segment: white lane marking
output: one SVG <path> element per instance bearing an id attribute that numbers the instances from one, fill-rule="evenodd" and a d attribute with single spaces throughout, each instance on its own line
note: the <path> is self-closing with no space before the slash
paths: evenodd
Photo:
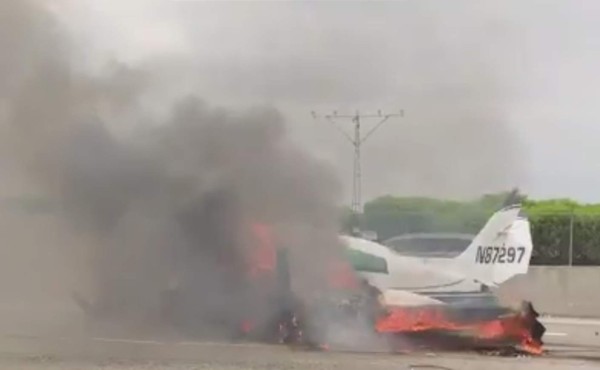
<path id="1" fill-rule="evenodd" d="M 166 341 L 146 340 L 142 340 L 119 338 L 93 337 L 88 339 L 95 341 L 108 342 L 118 343 L 137 344 L 166 345 L 171 345 L 194 346 L 220 346 L 225 345 L 229 346 L 246 347 L 254 347 L 263 346 L 265 345 L 250 343 L 236 343 L 218 342 L 182 341 Z"/>
<path id="2" fill-rule="evenodd" d="M 152 344 L 159 345 L 168 344 L 165 342 L 156 341 L 150 340 L 138 340 L 128 339 L 110 338 L 96 337 L 92 337 L 91 340 L 106 342 L 122 343 L 141 344 Z"/>
<path id="3" fill-rule="evenodd" d="M 71 337 L 65 336 L 49 336 L 25 334 L 0 334 L 0 337 L 27 339 L 48 339 L 65 341 L 74 340 L 84 340 L 111 343 L 143 344 L 158 345 L 183 346 L 231 346 L 243 348 L 255 348 L 264 347 L 262 348 L 272 347 L 272 345 L 259 343 L 243 342 L 239 343 L 223 342 L 199 341 L 169 341 L 147 340 L 120 338 L 98 337 L 81 337 L 75 336 Z"/>
<path id="4" fill-rule="evenodd" d="M 553 332 L 548 332 L 543 335 L 545 336 L 568 336 L 568 334 L 567 333 Z"/>
<path id="5" fill-rule="evenodd" d="M 587 326 L 600 326 L 600 320 L 594 319 L 576 318 L 554 317 L 543 317 L 539 319 L 543 324 L 561 324 L 566 325 Z"/>
<path id="6" fill-rule="evenodd" d="M 265 347 L 273 347 L 267 344 L 253 343 L 239 343 L 217 342 L 205 342 L 183 341 L 180 342 L 172 342 L 170 343 L 166 342 L 166 344 L 178 345 L 187 346 L 222 346 L 224 345 L 238 347 L 246 347 L 250 348 Z"/>

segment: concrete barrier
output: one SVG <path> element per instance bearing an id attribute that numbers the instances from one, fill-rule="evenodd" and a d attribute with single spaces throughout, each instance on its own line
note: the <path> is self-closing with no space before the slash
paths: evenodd
<path id="1" fill-rule="evenodd" d="M 527 275 L 517 276 L 505 283 L 498 289 L 497 294 L 502 301 L 509 302 L 524 299 L 530 300 L 538 311 L 543 314 L 562 316 L 593 317 L 600 317 L 600 267 L 537 266 L 531 266 Z"/>

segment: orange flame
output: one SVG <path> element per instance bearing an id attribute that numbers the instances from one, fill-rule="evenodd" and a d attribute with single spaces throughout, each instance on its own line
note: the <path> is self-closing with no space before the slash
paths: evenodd
<path id="1" fill-rule="evenodd" d="M 249 269 L 248 274 L 252 277 L 256 277 L 273 272 L 276 266 L 276 245 L 272 230 L 270 226 L 262 223 L 255 222 L 251 224 L 251 233 L 255 242 L 250 247 L 248 265 L 249 263 Z"/>
<path id="2" fill-rule="evenodd" d="M 350 290 L 359 288 L 359 283 L 356 275 L 354 270 L 350 264 L 344 261 L 337 261 L 330 265 L 328 280 L 328 287 L 335 289 L 350 289 Z"/>
<path id="3" fill-rule="evenodd" d="M 531 337 L 528 323 L 530 319 L 518 314 L 509 315 L 497 319 L 465 324 L 457 323 L 449 318 L 443 308 L 430 307 L 424 308 L 405 308 L 395 307 L 388 310 L 388 315 L 379 319 L 376 324 L 376 330 L 381 333 L 411 333 L 438 330 L 472 333 L 477 340 L 492 341 L 496 340 L 500 341 L 509 340 L 518 343 L 523 351 L 532 354 L 538 355 L 542 353 L 542 345 Z"/>
<path id="4" fill-rule="evenodd" d="M 450 330 L 454 330 L 459 328 L 459 326 L 446 319 L 442 311 L 434 308 L 423 308 L 415 309 L 395 307 L 388 309 L 388 315 L 379 319 L 376 324 L 376 330 L 381 333 L 414 332 L 419 332 L 429 330 L 437 330 L 441 329 Z"/>
<path id="5" fill-rule="evenodd" d="M 246 334 L 250 333 L 254 327 L 254 323 L 250 320 L 243 320 L 241 323 L 240 328 L 243 333 Z"/>

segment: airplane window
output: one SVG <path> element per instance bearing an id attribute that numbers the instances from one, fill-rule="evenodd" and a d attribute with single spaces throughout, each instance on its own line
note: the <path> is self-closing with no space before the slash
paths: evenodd
<path id="1" fill-rule="evenodd" d="M 384 258 L 372 255 L 364 252 L 351 249 L 347 249 L 347 255 L 350 261 L 350 262 L 357 271 L 366 272 L 381 273 L 388 274 L 388 269 L 387 262 Z"/>
<path id="2" fill-rule="evenodd" d="M 406 238 L 391 240 L 385 243 L 389 247 L 395 251 L 402 254 L 423 256 L 424 255 L 448 256 L 449 257 L 457 255 L 464 251 L 470 243 L 470 240 L 466 238 L 439 238 Z"/>

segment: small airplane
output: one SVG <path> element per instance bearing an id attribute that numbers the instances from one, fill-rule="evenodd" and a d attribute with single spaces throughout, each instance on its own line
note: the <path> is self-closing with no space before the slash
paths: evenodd
<path id="1" fill-rule="evenodd" d="M 537 320 L 538 314 L 529 301 L 522 301 L 519 308 L 503 306 L 486 290 L 498 286 L 517 275 L 527 273 L 533 248 L 529 222 L 519 204 L 503 208 L 494 214 L 462 254 L 454 258 L 430 258 L 426 259 L 398 254 L 393 249 L 370 240 L 342 235 L 342 241 L 346 244 L 350 262 L 356 273 L 366 284 L 377 289 L 379 304 L 388 312 L 377 321 L 376 328 L 379 333 L 397 334 L 418 333 L 445 333 L 455 335 L 454 342 L 468 333 L 468 337 L 476 343 L 494 346 L 509 345 L 531 354 L 541 354 L 545 328 Z M 460 299 L 444 299 L 434 291 L 467 283 L 480 288 L 479 294 L 484 300 L 473 299 L 473 294 L 455 293 Z"/>
<path id="2" fill-rule="evenodd" d="M 370 240 L 348 236 L 340 236 L 347 247 L 349 258 L 356 272 L 371 285 L 380 290 L 387 305 L 415 306 L 445 304 L 445 300 L 438 298 L 445 295 L 439 293 L 459 286 L 473 293 L 478 291 L 484 294 L 488 289 L 497 287 L 514 276 L 527 273 L 533 248 L 529 222 L 523 213 L 519 204 L 503 208 L 495 213 L 463 253 L 454 258 L 422 258 L 400 254 L 388 247 Z"/>

